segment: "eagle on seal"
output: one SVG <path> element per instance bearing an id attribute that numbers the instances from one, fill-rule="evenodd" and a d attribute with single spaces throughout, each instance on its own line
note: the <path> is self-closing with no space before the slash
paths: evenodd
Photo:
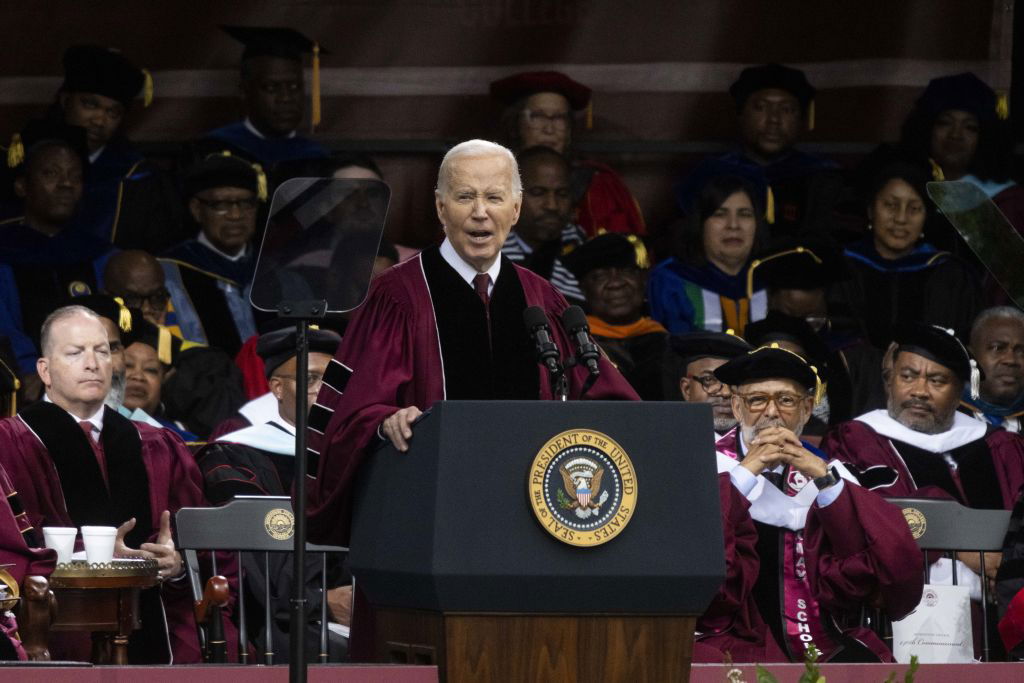
<path id="1" fill-rule="evenodd" d="M 593 494 L 599 492 L 601 481 L 604 471 L 602 467 L 597 467 L 588 484 L 587 478 L 581 475 L 574 476 L 562 465 L 559 470 L 562 477 L 565 490 L 569 495 L 572 501 L 569 509 L 584 508 L 595 510 L 599 509 L 602 503 L 597 501 Z"/>

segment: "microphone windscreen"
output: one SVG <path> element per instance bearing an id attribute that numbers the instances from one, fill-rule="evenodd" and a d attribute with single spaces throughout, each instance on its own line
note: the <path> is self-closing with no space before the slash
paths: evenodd
<path id="1" fill-rule="evenodd" d="M 524 325 L 531 330 L 535 328 L 548 325 L 548 319 L 543 309 L 538 306 L 532 306 L 525 309 L 523 315 Z"/>
<path id="2" fill-rule="evenodd" d="M 574 330 L 584 328 L 589 328 L 588 322 L 586 316 L 581 307 L 577 305 L 571 305 L 562 313 L 562 323 L 564 328 L 568 330 Z"/>

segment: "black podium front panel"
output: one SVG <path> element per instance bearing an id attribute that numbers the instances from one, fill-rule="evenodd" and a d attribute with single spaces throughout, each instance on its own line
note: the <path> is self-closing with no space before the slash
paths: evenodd
<path id="1" fill-rule="evenodd" d="M 429 415 L 415 425 L 410 451 L 402 455 L 389 446 L 381 447 L 363 466 L 357 488 L 350 558 L 354 573 L 374 604 L 449 611 L 702 614 L 724 578 L 723 540 L 710 406 L 671 402 L 448 402 L 436 403 Z M 526 492 L 532 462 L 546 442 L 561 432 L 583 428 L 608 435 L 630 456 L 636 476 L 636 508 L 627 526 L 609 542 L 592 547 L 567 545 L 548 532 L 535 516 Z"/>

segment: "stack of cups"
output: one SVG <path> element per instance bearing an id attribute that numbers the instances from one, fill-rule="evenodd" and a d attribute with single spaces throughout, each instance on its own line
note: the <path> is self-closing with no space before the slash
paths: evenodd
<path id="1" fill-rule="evenodd" d="M 57 563 L 67 563 L 71 561 L 74 550 L 74 545 L 78 530 L 74 527 L 43 527 L 44 540 L 47 548 L 51 548 L 57 550 Z"/>

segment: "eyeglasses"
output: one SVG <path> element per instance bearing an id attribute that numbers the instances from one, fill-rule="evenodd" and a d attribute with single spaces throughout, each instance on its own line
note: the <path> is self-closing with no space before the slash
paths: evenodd
<path id="1" fill-rule="evenodd" d="M 522 115 L 527 125 L 536 128 L 542 128 L 549 124 L 555 128 L 560 129 L 564 129 L 568 127 L 571 119 L 569 113 L 563 113 L 549 114 L 544 112 L 527 109 L 524 109 Z"/>
<path id="2" fill-rule="evenodd" d="M 306 377 L 307 381 L 307 386 L 311 391 L 314 387 L 318 387 L 323 381 L 323 374 L 321 373 L 309 372 Z M 295 382 L 298 378 L 294 375 L 278 374 L 273 376 L 283 379 L 287 379 Z"/>
<path id="3" fill-rule="evenodd" d="M 772 394 L 759 393 L 747 394 L 732 394 L 738 396 L 745 404 L 748 410 L 754 413 L 763 412 L 767 407 L 769 402 L 774 402 L 777 409 L 781 412 L 791 413 L 798 409 L 799 405 L 807 397 L 790 392 L 780 392 Z"/>
<path id="4" fill-rule="evenodd" d="M 146 303 L 152 308 L 158 310 L 162 310 L 166 307 L 167 303 L 170 298 L 170 293 L 165 287 L 161 287 L 145 294 L 137 293 L 126 293 L 122 294 L 122 298 L 126 307 L 142 309 Z"/>
<path id="5" fill-rule="evenodd" d="M 694 376 L 689 377 L 700 384 L 705 392 L 709 394 L 715 394 L 721 391 L 723 386 L 721 381 L 716 378 L 713 374 L 706 374 L 708 375 Z"/>
<path id="6" fill-rule="evenodd" d="M 214 213 L 218 215 L 227 215 L 233 208 L 242 213 L 250 213 L 255 211 L 258 205 L 257 198 L 248 198 L 233 200 L 207 200 L 200 197 L 195 197 L 199 202 L 208 208 Z"/>

